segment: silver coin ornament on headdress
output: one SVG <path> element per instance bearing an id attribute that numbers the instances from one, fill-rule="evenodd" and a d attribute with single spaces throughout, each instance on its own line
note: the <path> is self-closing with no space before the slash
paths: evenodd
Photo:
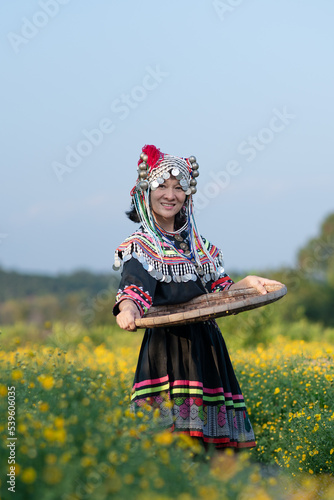
<path id="1" fill-rule="evenodd" d="M 156 189 L 168 179 L 171 175 L 180 181 L 180 185 L 187 196 L 189 195 L 195 194 L 197 190 L 196 186 L 198 181 L 196 179 L 199 175 L 199 166 L 194 156 L 190 156 L 188 159 L 166 154 L 161 155 L 162 159 L 157 162 L 156 166 L 150 167 L 148 164 L 148 156 L 143 152 L 140 156 L 141 162 L 138 166 L 138 178 L 136 188 L 142 191 L 146 191 L 149 187 L 152 191 Z"/>

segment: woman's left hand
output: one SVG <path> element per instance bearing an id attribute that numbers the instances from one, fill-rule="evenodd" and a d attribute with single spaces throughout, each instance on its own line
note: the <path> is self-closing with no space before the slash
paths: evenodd
<path id="1" fill-rule="evenodd" d="M 280 282 L 257 276 L 250 275 L 235 283 L 229 287 L 229 290 L 233 289 L 248 288 L 253 288 L 260 292 L 262 294 L 266 294 L 267 292 L 265 285 L 282 285 Z"/>

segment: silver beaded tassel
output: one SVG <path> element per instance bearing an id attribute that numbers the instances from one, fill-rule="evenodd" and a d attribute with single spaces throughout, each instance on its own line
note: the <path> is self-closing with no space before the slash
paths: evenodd
<path id="1" fill-rule="evenodd" d="M 129 239 L 129 243 L 120 256 L 116 249 L 113 270 L 119 270 L 122 266 L 122 264 L 133 258 L 137 259 L 148 273 L 158 281 L 169 283 L 173 280 L 176 283 L 187 282 L 192 280 L 196 281 L 199 276 L 205 283 L 217 280 L 224 272 L 222 257 L 221 253 L 216 258 L 214 263 L 206 263 L 202 266 L 197 266 L 190 262 L 185 262 L 169 265 L 160 260 L 154 259 L 147 254 L 137 242 L 132 242 Z"/>

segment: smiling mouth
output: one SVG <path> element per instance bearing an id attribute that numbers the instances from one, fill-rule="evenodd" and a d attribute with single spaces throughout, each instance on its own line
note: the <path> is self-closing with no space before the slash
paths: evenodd
<path id="1" fill-rule="evenodd" d="M 167 208 L 172 208 L 176 205 L 173 204 L 161 203 L 161 205 Z"/>

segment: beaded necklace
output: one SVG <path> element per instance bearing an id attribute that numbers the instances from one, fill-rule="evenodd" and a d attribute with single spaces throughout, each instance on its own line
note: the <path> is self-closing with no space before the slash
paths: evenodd
<path id="1" fill-rule="evenodd" d="M 189 247 L 189 244 L 185 241 L 188 240 L 190 244 L 190 242 L 188 226 L 189 226 L 188 221 L 180 228 L 174 231 L 168 231 L 163 228 L 155 221 L 155 226 L 158 233 L 165 242 L 169 244 L 172 244 L 176 251 L 189 260 L 195 260 L 194 249 Z M 187 234 L 185 238 L 180 235 L 185 231 L 187 231 Z M 175 243 L 178 242 L 178 245 Z"/>

